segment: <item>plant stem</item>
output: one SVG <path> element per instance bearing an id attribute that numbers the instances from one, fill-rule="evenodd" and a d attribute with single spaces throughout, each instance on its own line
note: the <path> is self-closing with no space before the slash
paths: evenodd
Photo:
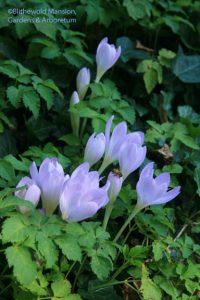
<path id="1" fill-rule="evenodd" d="M 120 237 L 123 232 L 135 216 L 135 215 L 143 208 L 136 205 L 133 211 L 126 221 L 125 222 L 117 234 L 113 241 L 113 242 L 117 242 L 117 241 Z"/>
<path id="2" fill-rule="evenodd" d="M 101 166 L 98 171 L 99 175 L 101 175 L 105 169 L 109 166 L 111 162 L 105 159 L 104 159 Z"/>
<path id="3" fill-rule="evenodd" d="M 107 225 L 112 211 L 113 209 L 113 203 L 109 203 L 106 207 L 104 218 L 103 223 L 103 228 L 106 230 Z"/>
<path id="4" fill-rule="evenodd" d="M 81 273 L 82 269 L 87 258 L 87 254 L 86 254 L 82 261 L 78 270 L 76 274 L 72 289 L 73 292 L 75 287 L 75 286 L 78 279 L 79 274 Z"/>
<path id="5" fill-rule="evenodd" d="M 82 137 L 86 126 L 87 120 L 87 118 L 84 118 L 83 121 L 80 134 L 80 137 Z"/>
<path id="6" fill-rule="evenodd" d="M 116 270 L 116 271 L 113 275 L 111 279 L 111 281 L 115 279 L 121 272 L 129 266 L 129 263 L 127 262 L 124 264 Z"/>
<path id="7" fill-rule="evenodd" d="M 66 279 L 70 273 L 77 262 L 78 261 L 74 261 L 71 265 L 65 277 Z"/>

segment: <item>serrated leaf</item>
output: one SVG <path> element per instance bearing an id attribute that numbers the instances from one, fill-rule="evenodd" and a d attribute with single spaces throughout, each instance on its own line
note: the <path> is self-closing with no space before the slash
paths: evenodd
<path id="1" fill-rule="evenodd" d="M 154 241 L 152 245 L 153 246 L 153 250 L 154 256 L 155 261 L 160 261 L 158 260 L 162 259 L 163 255 L 162 244 L 158 241 Z"/>
<path id="2" fill-rule="evenodd" d="M 157 300 L 162 300 L 162 294 L 160 288 L 150 279 L 147 268 L 146 269 L 145 265 L 142 265 L 142 284 L 140 290 L 142 293 L 144 300 L 148 300 L 152 299 Z"/>
<path id="3" fill-rule="evenodd" d="M 53 103 L 53 94 L 52 89 L 49 88 L 41 84 L 38 84 L 36 87 L 37 92 L 39 93 L 41 97 L 45 100 L 47 104 L 47 108 L 50 109 L 52 107 Z"/>
<path id="4" fill-rule="evenodd" d="M 3 159 L 0 159 L 0 177 L 1 177 L 8 181 L 13 181 L 15 177 L 15 173 L 12 165 L 8 162 Z"/>
<path id="5" fill-rule="evenodd" d="M 50 268 L 54 265 L 58 258 L 58 252 L 55 246 L 55 245 L 51 239 L 41 231 L 37 233 L 36 238 L 37 243 L 38 241 L 37 247 L 39 251 L 45 260 L 46 262 L 46 268 Z"/>
<path id="6" fill-rule="evenodd" d="M 54 40 L 56 39 L 56 38 L 57 26 L 56 28 L 55 24 L 47 23 L 49 24 L 45 23 L 34 23 L 35 26 L 37 30 L 50 38 Z"/>
<path id="7" fill-rule="evenodd" d="M 20 283 L 26 285 L 26 284 L 30 284 L 35 278 L 37 274 L 37 270 L 36 263 L 32 261 L 31 255 L 28 249 L 28 248 L 21 246 L 11 246 L 7 248 L 5 252 L 8 263 L 10 267 L 13 266 L 13 271 L 14 275 Z"/>
<path id="8" fill-rule="evenodd" d="M 23 100 L 25 107 L 27 107 L 33 114 L 35 119 L 37 119 L 39 114 L 40 104 L 40 99 L 37 93 L 32 89 L 31 90 L 23 92 Z"/>
<path id="9" fill-rule="evenodd" d="M 106 258 L 96 254 L 97 253 L 93 253 L 91 259 L 91 266 L 92 270 L 97 276 L 100 280 L 105 280 L 108 276 L 110 272 L 111 272 L 113 267 L 111 262 L 110 260 Z"/>
<path id="10" fill-rule="evenodd" d="M 9 86 L 6 92 L 7 94 L 7 98 L 8 98 L 10 103 L 16 108 L 17 108 L 20 102 L 22 94 L 19 92 L 17 88 L 13 86 Z"/>
<path id="11" fill-rule="evenodd" d="M 25 240 L 28 236 L 29 235 L 28 230 L 28 222 L 26 217 L 22 215 L 18 214 L 19 215 L 15 215 L 5 220 L 3 224 L 2 235 L 2 240 L 4 243 L 9 242 L 21 242 Z"/>
<path id="12" fill-rule="evenodd" d="M 76 261 L 81 261 L 82 255 L 80 245 L 79 247 L 78 242 L 79 241 L 75 240 L 75 236 L 71 237 L 70 237 L 66 235 L 55 239 L 55 243 L 57 244 L 62 251 L 62 252 L 68 259 Z"/>
<path id="13" fill-rule="evenodd" d="M 53 293 L 55 297 L 64 297 L 69 295 L 71 291 L 71 285 L 69 281 L 65 279 L 61 279 L 61 280 L 56 281 L 51 284 L 51 286 Z"/>

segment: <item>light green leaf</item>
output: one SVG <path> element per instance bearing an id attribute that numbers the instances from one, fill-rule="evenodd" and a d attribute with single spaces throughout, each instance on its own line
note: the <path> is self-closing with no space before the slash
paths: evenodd
<path id="1" fill-rule="evenodd" d="M 157 300 L 162 300 L 162 294 L 160 288 L 150 279 L 147 268 L 146 269 L 145 265 L 142 265 L 142 284 L 140 289 L 143 295 L 144 300 L 148 300 L 152 299 Z"/>
<path id="2" fill-rule="evenodd" d="M 149 69 L 149 70 L 145 72 L 143 77 L 144 79 L 145 87 L 147 91 L 148 94 L 150 94 L 155 87 L 158 81 L 158 79 L 157 72 L 153 69 Z"/>
<path id="3" fill-rule="evenodd" d="M 41 231 L 42 232 L 38 232 L 36 236 L 36 240 L 38 243 L 38 245 L 37 246 L 39 251 L 43 257 L 46 261 L 46 268 L 50 268 L 54 265 L 58 258 L 58 252 L 55 246 L 55 245 L 51 239 Z"/>
<path id="4" fill-rule="evenodd" d="M 29 108 L 29 109 L 33 114 L 35 119 L 37 119 L 39 114 L 40 104 L 40 99 L 37 93 L 32 89 L 24 91 L 23 96 L 23 100 L 25 107 Z"/>
<path id="5" fill-rule="evenodd" d="M 111 261 L 108 259 L 104 257 L 100 256 L 95 253 L 93 253 L 91 259 L 91 266 L 92 270 L 97 276 L 100 280 L 105 280 L 108 276 L 110 272 L 111 272 L 113 267 Z"/>
<path id="6" fill-rule="evenodd" d="M 17 214 L 5 220 L 3 224 L 2 235 L 2 240 L 4 243 L 9 242 L 21 242 L 25 240 L 28 236 L 29 235 L 28 228 L 29 223 L 26 217 L 22 215 L 18 214 Z"/>
<path id="7" fill-rule="evenodd" d="M 71 237 L 67 235 L 65 235 L 63 236 L 56 239 L 55 238 L 55 242 L 59 247 L 62 251 L 63 253 L 68 259 L 76 261 L 81 261 L 82 255 L 80 245 L 79 247 L 78 242 L 75 238 L 75 236 Z"/>
<path id="8" fill-rule="evenodd" d="M 19 246 L 15 245 L 17 246 L 11 246 L 7 248 L 5 252 L 8 263 L 10 267 L 13 266 L 13 272 L 19 282 L 24 285 L 29 284 L 34 280 L 37 274 L 37 270 L 36 263 L 32 261 L 31 255 L 27 247 Z"/>
<path id="9" fill-rule="evenodd" d="M 69 281 L 65 279 L 61 279 L 56 281 L 51 284 L 51 287 L 53 291 L 54 296 L 57 297 L 64 297 L 70 294 L 71 290 L 71 285 Z"/>

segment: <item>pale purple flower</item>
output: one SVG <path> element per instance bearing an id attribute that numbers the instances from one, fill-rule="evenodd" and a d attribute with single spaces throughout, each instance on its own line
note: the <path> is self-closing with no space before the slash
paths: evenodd
<path id="1" fill-rule="evenodd" d="M 84 99 L 86 92 L 87 92 L 90 81 L 90 70 L 87 68 L 85 67 L 81 69 L 78 74 L 76 80 L 77 89 L 80 100 Z"/>
<path id="2" fill-rule="evenodd" d="M 116 199 L 121 189 L 123 181 L 123 179 L 121 175 L 114 171 L 111 171 L 108 176 L 108 179 L 106 179 L 110 182 L 110 186 L 108 191 L 109 199 L 110 202 L 114 202 Z"/>
<path id="3" fill-rule="evenodd" d="M 105 151 L 105 135 L 102 133 L 98 133 L 100 134 L 93 133 L 88 140 L 87 144 L 86 145 L 84 156 L 84 161 L 89 163 L 90 165 L 90 167 L 100 160 L 102 157 Z"/>
<path id="4" fill-rule="evenodd" d="M 73 112 L 70 112 L 70 116 L 71 124 L 73 131 L 76 136 L 78 136 L 79 132 L 80 120 L 80 116 L 77 114 Z M 77 92 L 78 91 L 74 91 L 72 94 L 70 101 L 70 108 L 72 108 L 72 107 L 80 102 L 79 96 Z"/>
<path id="5" fill-rule="evenodd" d="M 107 122 L 106 127 L 105 133 L 106 141 L 105 155 L 103 163 L 103 167 L 100 168 L 100 174 L 107 166 L 113 162 L 119 160 L 120 170 L 123 176 L 123 180 L 132 172 L 138 168 L 142 163 L 145 158 L 146 154 L 146 147 L 142 146 L 144 142 L 144 132 L 137 132 L 127 133 L 127 125 L 124 121 L 118 124 L 113 131 L 111 135 L 110 133 L 111 127 L 114 116 L 111 116 Z"/>
<path id="6" fill-rule="evenodd" d="M 25 186 L 27 187 L 23 189 L 15 192 L 15 196 L 16 196 L 25 200 L 32 202 L 33 206 L 36 207 L 40 199 L 40 196 L 41 192 L 39 188 L 36 184 L 35 181 L 30 178 L 26 176 L 21 179 L 17 185 L 16 188 L 19 188 Z M 19 211 L 24 214 L 26 214 L 30 212 L 30 210 L 28 207 L 22 206 L 18 206 Z"/>
<path id="7" fill-rule="evenodd" d="M 32 163 L 30 167 L 30 173 L 32 178 L 37 184 L 40 187 L 41 191 L 41 195 L 43 207 L 44 208 L 47 215 L 49 215 L 53 213 L 57 206 L 58 205 L 61 191 L 64 181 L 67 180 L 68 176 L 64 176 L 64 172 L 62 167 L 58 162 L 57 158 L 46 158 L 42 163 L 40 167 L 38 172 L 35 162 Z"/>
<path id="8" fill-rule="evenodd" d="M 150 205 L 163 204 L 175 198 L 180 192 L 180 186 L 178 186 L 170 190 L 168 190 L 168 189 L 170 182 L 170 174 L 167 172 L 162 173 L 154 179 L 153 176 L 154 171 L 153 167 L 153 163 L 148 163 L 143 169 L 140 175 L 140 177 L 136 187 L 138 198 L 137 206 L 143 208 Z"/>
<path id="9" fill-rule="evenodd" d="M 121 48 L 120 46 L 116 49 L 115 45 L 111 44 L 108 43 L 108 39 L 106 36 L 99 44 L 97 50 L 96 56 L 97 68 L 96 82 L 98 82 L 107 70 L 109 69 L 115 64 L 119 57 L 121 53 Z"/>
<path id="10" fill-rule="evenodd" d="M 60 209 L 62 214 L 62 218 L 67 221 L 72 222 L 80 221 L 88 218 L 93 216 L 99 209 L 103 207 L 108 203 L 109 199 L 107 194 L 109 187 L 109 182 L 103 187 L 99 188 L 99 175 L 97 171 L 89 171 L 89 163 L 85 162 L 75 169 L 70 178 L 65 182 L 60 198 Z"/>
<path id="11" fill-rule="evenodd" d="M 144 134 L 141 132 L 134 132 L 127 135 L 120 149 L 119 156 L 119 158 L 118 156 L 119 162 L 120 170 L 123 176 L 123 180 L 125 180 L 129 174 L 136 170 L 142 163 L 144 160 L 146 156 L 146 152 L 147 152 L 146 146 L 142 146 L 144 141 Z"/>

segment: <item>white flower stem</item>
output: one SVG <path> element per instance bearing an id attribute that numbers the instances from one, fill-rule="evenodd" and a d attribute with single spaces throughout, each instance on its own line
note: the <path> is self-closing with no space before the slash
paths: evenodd
<path id="1" fill-rule="evenodd" d="M 138 212 L 141 211 L 143 207 L 142 207 L 138 205 L 136 205 L 133 211 L 126 221 L 125 222 L 115 237 L 113 241 L 113 242 L 117 242 L 117 241 L 120 237 L 126 228 Z"/>

